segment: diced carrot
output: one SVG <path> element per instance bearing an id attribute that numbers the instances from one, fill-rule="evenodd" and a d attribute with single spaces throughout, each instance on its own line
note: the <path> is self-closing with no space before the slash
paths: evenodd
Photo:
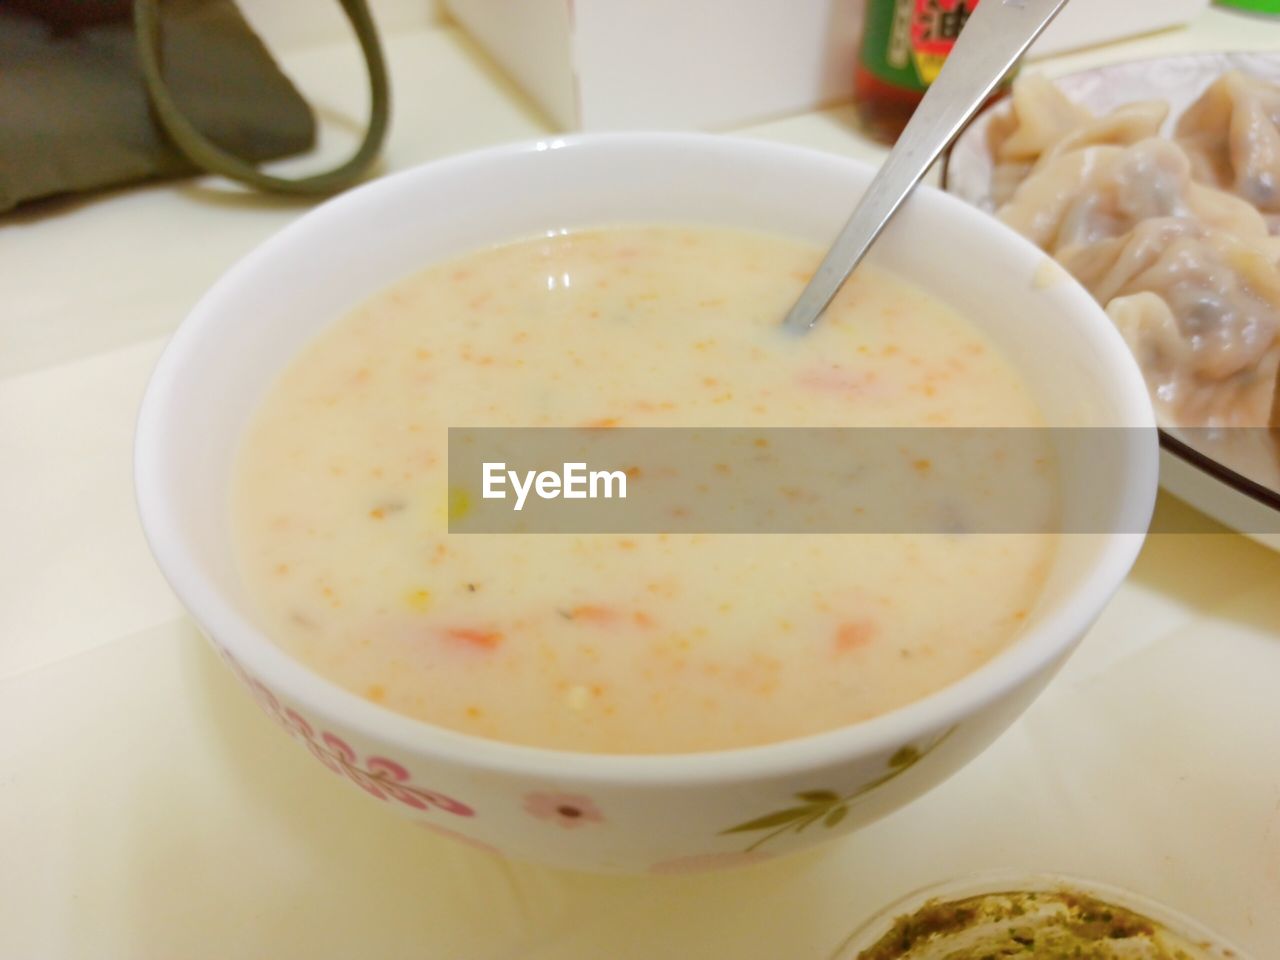
<path id="1" fill-rule="evenodd" d="M 570 610 L 570 619 L 599 623 L 605 623 L 614 622 L 618 617 L 617 612 L 609 607 L 588 604 L 576 606 Z"/>
<path id="2" fill-rule="evenodd" d="M 844 370 L 833 367 L 828 369 L 810 371 L 802 375 L 798 381 L 801 386 L 818 392 L 839 394 L 856 395 L 868 392 L 876 379 L 875 371 L 857 372 Z"/>
<path id="3" fill-rule="evenodd" d="M 448 639 L 460 642 L 476 648 L 490 650 L 496 649 L 502 642 L 504 638 L 502 632 L 472 628 L 447 628 L 443 633 Z"/>
<path id="4" fill-rule="evenodd" d="M 876 625 L 868 619 L 844 622 L 837 627 L 835 642 L 836 651 L 841 653 L 855 650 L 864 647 L 872 641 L 878 631 Z"/>

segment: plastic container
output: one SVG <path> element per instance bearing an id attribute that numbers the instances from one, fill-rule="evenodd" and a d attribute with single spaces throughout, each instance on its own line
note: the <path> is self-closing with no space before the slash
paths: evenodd
<path id="1" fill-rule="evenodd" d="M 1118 910 L 1110 921 L 1126 925 L 1129 913 L 1151 923 L 1156 943 L 1165 948 L 1167 957 L 1185 957 L 1189 960 L 1252 960 L 1248 955 L 1196 921 L 1168 907 L 1116 887 L 1062 875 L 994 872 L 949 881 L 917 890 L 890 904 L 858 927 L 834 953 L 830 960 L 928 960 L 959 955 L 951 951 L 967 949 L 975 956 L 1006 956 L 997 949 L 998 937 L 1013 923 L 1033 930 L 1037 921 L 1034 909 L 1015 920 L 986 924 L 988 928 L 999 928 L 1000 933 L 990 936 L 982 926 L 971 926 L 948 933 L 932 932 L 922 924 L 911 931 L 913 944 L 907 952 L 901 952 L 904 928 L 894 928 L 900 918 L 915 916 L 928 907 L 1008 894 L 1016 896 L 1035 895 L 1037 903 L 1053 902 L 1055 897 L 1085 897 Z M 1123 946 L 1115 957 L 1161 957 L 1159 952 L 1138 952 L 1136 940 Z"/>

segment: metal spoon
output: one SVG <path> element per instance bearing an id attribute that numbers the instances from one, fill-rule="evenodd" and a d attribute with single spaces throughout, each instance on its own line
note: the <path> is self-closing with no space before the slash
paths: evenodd
<path id="1" fill-rule="evenodd" d="M 782 323 L 787 330 L 802 334 L 811 328 L 911 191 L 1067 0 L 982 0 L 968 19 L 944 65 L 832 247 Z"/>

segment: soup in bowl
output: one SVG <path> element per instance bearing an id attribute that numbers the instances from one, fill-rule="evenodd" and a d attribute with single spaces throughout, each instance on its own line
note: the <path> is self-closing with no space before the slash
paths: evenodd
<path id="1" fill-rule="evenodd" d="M 930 788 L 977 754 L 1027 706 L 1089 627 L 1134 560 L 1155 497 L 1155 427 L 1140 373 L 1105 315 L 1075 282 L 1045 270 L 1043 254 L 998 223 L 931 189 L 915 196 L 812 334 L 795 340 L 776 327 L 871 173 L 847 160 L 792 148 L 718 137 L 637 134 L 563 139 L 460 156 L 372 183 L 307 214 L 232 269 L 196 307 L 163 356 L 143 404 L 136 451 L 140 512 L 158 562 L 194 618 L 261 705 L 325 765 L 414 821 L 514 857 L 591 870 L 675 872 L 740 864 L 798 849 L 870 821 Z M 1108 457 L 1032 450 L 1025 472 L 1001 453 L 966 488 L 933 459 L 895 444 L 872 472 L 884 485 L 914 489 L 939 514 L 922 527 L 805 525 L 807 490 L 782 489 L 796 507 L 791 525 L 743 524 L 727 480 L 768 462 L 780 431 L 796 429 L 1014 428 L 1053 446 L 1056 428 L 1120 428 L 1132 439 Z M 532 475 L 454 476 L 449 431 L 560 428 L 639 438 L 616 474 L 636 496 L 705 458 L 709 480 L 675 488 L 721 507 L 702 530 L 680 526 L 683 506 L 654 516 L 612 515 L 597 528 L 530 528 L 512 507 Z M 1055 521 L 997 530 L 981 526 L 977 500 L 996 480 L 1043 492 Z M 662 456 L 655 446 L 691 427 L 724 431 Z M 488 507 L 511 527 L 467 527 Z M 873 488 L 859 511 L 879 516 Z"/>

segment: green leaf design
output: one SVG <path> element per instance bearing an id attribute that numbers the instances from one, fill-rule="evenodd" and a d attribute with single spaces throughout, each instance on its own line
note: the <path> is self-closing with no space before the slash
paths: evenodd
<path id="1" fill-rule="evenodd" d="M 913 745 L 905 745 L 896 751 L 890 758 L 888 762 L 889 767 L 895 769 L 905 769 L 916 763 L 920 759 L 922 755 L 918 748 Z"/>
<path id="2" fill-rule="evenodd" d="M 810 815 L 796 824 L 795 829 L 798 834 L 809 826 L 822 819 L 828 808 L 824 806 L 812 808 Z"/>
<path id="3" fill-rule="evenodd" d="M 803 818 L 812 812 L 809 806 L 784 809 L 743 823 L 722 831 L 723 834 L 758 831 L 787 824 Z"/>
<path id="4" fill-rule="evenodd" d="M 796 798 L 811 804 L 819 804 L 826 805 L 834 803 L 839 800 L 839 795 L 830 790 L 808 790 L 795 794 Z"/>
<path id="5" fill-rule="evenodd" d="M 848 815 L 849 807 L 863 796 L 898 777 L 947 739 L 956 730 L 954 725 L 922 749 L 912 744 L 904 745 L 890 756 L 885 773 L 849 793 L 842 795 L 830 789 L 804 790 L 793 795 L 804 805 L 784 809 L 740 824 L 722 831 L 721 835 L 747 832 L 770 831 L 752 842 L 747 850 L 753 850 L 786 832 L 799 833 L 821 819 L 824 829 L 831 829 L 839 825 Z"/>

